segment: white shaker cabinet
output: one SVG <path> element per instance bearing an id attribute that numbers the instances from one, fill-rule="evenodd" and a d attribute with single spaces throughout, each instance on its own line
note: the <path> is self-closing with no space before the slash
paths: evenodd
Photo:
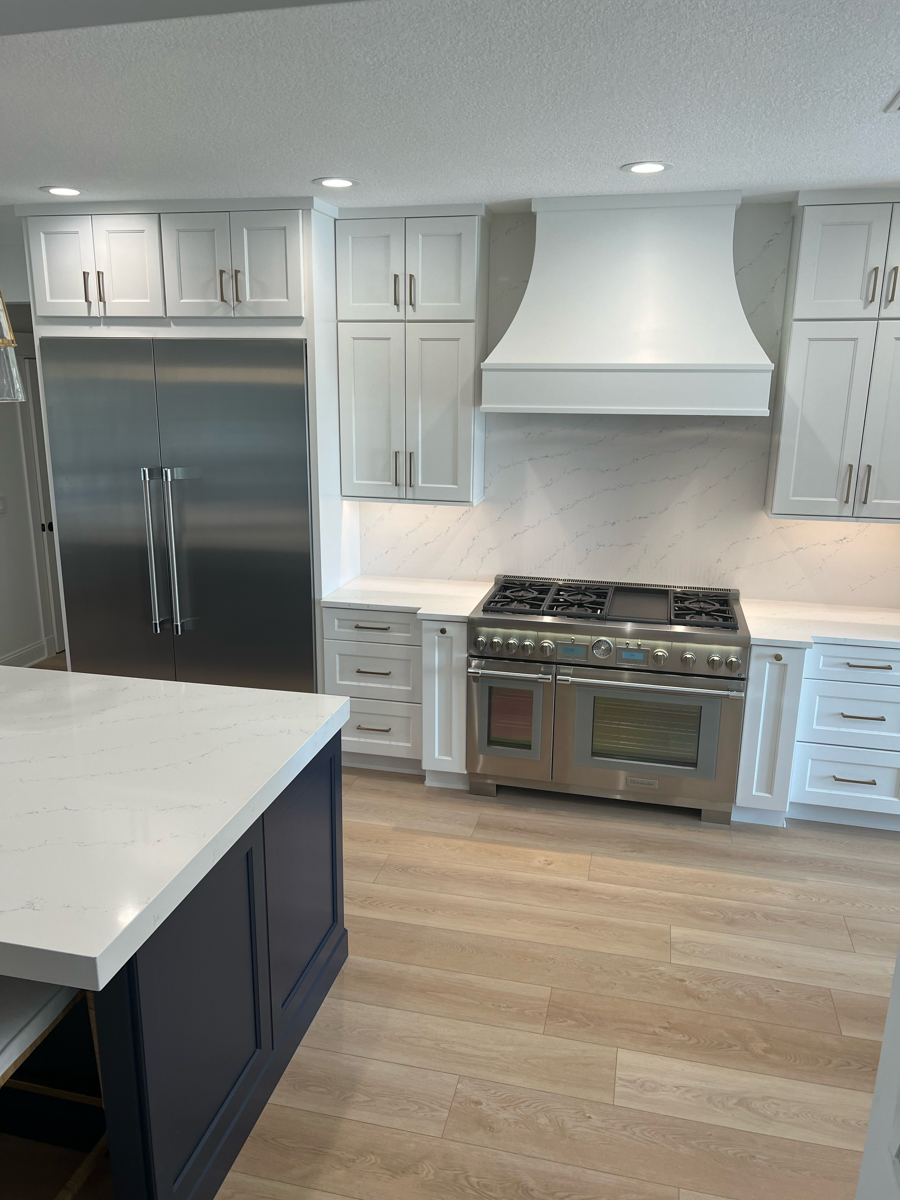
<path id="1" fill-rule="evenodd" d="M 406 445 L 408 461 L 407 497 L 419 500 L 457 502 L 471 500 L 476 446 L 482 419 L 475 405 L 475 331 L 472 323 L 422 324 L 406 326 Z"/>
<path id="2" fill-rule="evenodd" d="M 233 285 L 229 217 L 227 212 L 207 213 L 165 213 L 161 215 L 161 229 L 167 314 L 171 316 L 190 317 L 231 316 L 233 312 L 232 291 Z"/>
<path id="3" fill-rule="evenodd" d="M 869 519 L 900 519 L 900 320 L 879 322 L 867 405 L 854 514 Z"/>
<path id="4" fill-rule="evenodd" d="M 165 315 L 158 214 L 153 214 L 93 215 L 92 221 L 98 297 L 101 315 L 113 317 L 160 317 Z"/>
<path id="5" fill-rule="evenodd" d="M 886 256 L 892 211 L 891 203 L 871 204 L 836 204 L 807 206 L 803 211 L 793 315 L 794 319 L 831 319 L 878 318 L 883 288 Z"/>
<path id="6" fill-rule="evenodd" d="M 407 319 L 411 321 L 474 320 L 476 315 L 476 290 L 478 267 L 478 218 L 473 216 L 406 218 Z"/>
<path id="7" fill-rule="evenodd" d="M 887 318 L 900 318 L 900 203 L 894 203 L 890 234 L 885 262 L 885 279 L 882 293 L 881 316 Z"/>
<path id="8" fill-rule="evenodd" d="M 340 320 L 399 320 L 406 316 L 405 255 L 404 217 L 395 218 L 349 219 L 335 221 L 338 316 Z"/>
<path id="9" fill-rule="evenodd" d="M 424 620 L 422 626 L 422 764 L 426 772 L 426 783 L 431 772 L 465 774 L 466 766 L 467 626 L 465 621 L 443 622 Z M 441 779 L 432 779 L 438 785 Z"/>
<path id="10" fill-rule="evenodd" d="M 28 217 L 27 225 L 36 316 L 83 317 L 100 315 L 97 299 L 93 234 L 90 216 L 73 216 Z"/>
<path id="11" fill-rule="evenodd" d="M 301 223 L 301 213 L 297 210 L 270 211 L 254 210 L 246 212 L 230 212 L 230 225 L 234 316 L 239 317 L 300 317 L 304 316 Z"/>
<path id="12" fill-rule="evenodd" d="M 339 388 L 342 494 L 349 497 L 400 499 L 406 495 L 405 402 L 405 327 L 402 322 L 342 323 L 338 324 Z"/>
<path id="13" fill-rule="evenodd" d="M 751 647 L 736 795 L 736 806 L 784 813 L 788 806 L 796 733 L 806 651 L 796 647 L 779 647 L 755 644 Z"/>

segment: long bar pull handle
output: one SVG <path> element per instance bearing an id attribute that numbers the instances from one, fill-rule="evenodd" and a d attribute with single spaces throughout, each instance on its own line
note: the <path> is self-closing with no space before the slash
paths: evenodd
<path id="1" fill-rule="evenodd" d="M 853 463 L 848 464 L 848 472 L 846 492 L 844 502 L 844 504 L 849 504 L 851 496 L 851 489 L 853 474 Z"/>
<path id="2" fill-rule="evenodd" d="M 467 670 L 467 674 L 472 677 L 500 678 L 514 680 L 527 683 L 536 682 L 553 683 L 553 674 L 535 674 L 531 673 L 484 669 L 470 666 Z"/>
<path id="3" fill-rule="evenodd" d="M 399 467 L 400 451 L 397 449 L 394 453 L 394 487 L 400 487 L 399 474 Z"/>
<path id="4" fill-rule="evenodd" d="M 701 695 L 725 698 L 744 699 L 744 693 L 737 691 L 687 687 L 630 683 L 601 679 L 592 679 L 558 675 L 557 683 L 578 685 L 599 688 L 611 688 L 646 691 L 664 695 L 674 693 L 678 694 Z"/>
<path id="5" fill-rule="evenodd" d="M 900 265 L 895 265 L 890 272 L 891 278 L 890 290 L 886 299 L 886 303 L 893 303 L 896 298 L 898 279 L 898 275 L 900 275 Z"/>
<path id="6" fill-rule="evenodd" d="M 400 293 L 400 276 L 396 272 L 393 276 L 393 301 L 394 305 L 399 311 L 401 306 Z"/>
<path id="7" fill-rule="evenodd" d="M 233 272 L 234 284 L 234 303 L 236 304 L 241 303 L 241 298 L 239 292 L 239 281 L 240 269 L 235 268 Z"/>
<path id="8" fill-rule="evenodd" d="M 99 270 L 97 272 L 98 300 L 101 304 L 106 302 L 104 280 L 104 272 Z"/>
<path id="9" fill-rule="evenodd" d="M 410 307 L 414 312 L 416 307 L 415 298 L 415 276 L 410 272 L 409 279 L 409 303 Z"/>
<path id="10" fill-rule="evenodd" d="M 871 293 L 869 297 L 869 304 L 876 302 L 878 291 L 879 267 L 876 265 L 873 270 L 873 276 Z"/>
<path id="11" fill-rule="evenodd" d="M 224 269 L 219 269 L 218 273 L 219 277 L 219 296 L 222 303 L 227 304 L 228 302 L 224 293 L 224 278 L 228 273 L 228 271 Z"/>
<path id="12" fill-rule="evenodd" d="M 355 673 L 359 674 L 388 677 L 392 674 L 392 670 L 384 671 L 374 671 L 357 668 Z"/>
<path id="13" fill-rule="evenodd" d="M 409 452 L 409 487 L 415 487 L 414 470 L 414 453 L 411 449 Z"/>
<path id="14" fill-rule="evenodd" d="M 357 623 L 354 624 L 354 629 L 358 630 L 377 631 L 389 631 L 392 627 L 389 625 L 364 625 Z"/>
<path id="15" fill-rule="evenodd" d="M 184 632 L 182 623 L 180 604 L 174 518 L 174 506 L 172 488 L 174 473 L 171 468 L 164 468 L 162 473 L 166 522 L 167 544 L 169 557 L 173 621 L 173 630 L 176 635 L 180 635 Z"/>
<path id="16" fill-rule="evenodd" d="M 89 281 L 91 272 L 86 270 L 82 272 L 83 278 L 83 284 L 84 300 L 89 306 L 91 302 L 90 298 Z"/>
<path id="17" fill-rule="evenodd" d="M 358 724 L 356 727 L 357 730 L 374 732 L 385 733 L 390 733 L 392 727 L 366 727 Z"/>
<path id="18" fill-rule="evenodd" d="M 841 711 L 840 716 L 845 719 L 862 720 L 880 722 L 886 722 L 886 716 L 882 715 L 874 716 L 864 715 L 848 714 Z"/>
<path id="19" fill-rule="evenodd" d="M 891 664 L 861 664 L 847 661 L 846 666 L 853 669 L 865 669 L 884 670 L 891 671 L 893 668 Z"/>
<path id="20" fill-rule="evenodd" d="M 866 479 L 862 504 L 867 505 L 869 501 L 869 495 L 872 472 L 872 464 L 868 464 L 867 467 Z"/>
<path id="21" fill-rule="evenodd" d="M 832 777 L 835 782 L 849 783 L 870 786 L 877 786 L 877 780 L 861 780 L 839 777 L 833 775 Z"/>
<path id="22" fill-rule="evenodd" d="M 159 634 L 161 630 L 159 611 L 154 538 L 150 486 L 150 468 L 141 468 L 140 472 L 142 483 L 146 540 L 148 556 L 152 626 L 154 634 Z"/>

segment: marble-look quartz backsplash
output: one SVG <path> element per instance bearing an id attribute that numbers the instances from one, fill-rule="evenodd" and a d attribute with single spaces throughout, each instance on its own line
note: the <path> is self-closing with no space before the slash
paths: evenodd
<path id="1" fill-rule="evenodd" d="M 771 424 L 770 418 L 599 417 L 493 414 L 486 416 L 486 489 L 484 502 L 474 508 L 376 503 L 360 504 L 361 566 L 362 573 L 463 579 L 512 572 L 632 581 L 730 585 L 751 596 L 887 607 L 900 606 L 900 525 L 825 521 L 771 520 L 763 510 Z M 762 346 L 774 361 L 779 347 L 791 224 L 789 204 L 744 204 L 738 212 L 735 233 L 736 278 L 747 316 Z M 495 216 L 491 230 L 489 341 L 492 347 L 506 329 L 523 295 L 533 254 L 534 228 L 531 213 Z"/>

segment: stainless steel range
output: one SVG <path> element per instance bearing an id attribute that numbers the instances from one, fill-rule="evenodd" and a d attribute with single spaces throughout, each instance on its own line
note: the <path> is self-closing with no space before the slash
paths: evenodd
<path id="1" fill-rule="evenodd" d="M 735 590 L 496 576 L 496 587 L 469 620 L 467 764 L 472 792 L 493 795 L 498 784 L 698 808 L 704 820 L 729 821 L 735 794 L 750 638 Z"/>

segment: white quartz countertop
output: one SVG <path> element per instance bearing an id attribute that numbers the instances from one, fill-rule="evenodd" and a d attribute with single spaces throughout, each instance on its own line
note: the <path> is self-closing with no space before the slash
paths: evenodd
<path id="1" fill-rule="evenodd" d="M 361 575 L 324 597 L 321 602 L 324 606 L 337 607 L 383 609 L 416 612 L 420 619 L 449 620 L 465 619 L 494 586 L 494 579 L 474 581 L 372 576 Z"/>
<path id="2" fill-rule="evenodd" d="M 26 669 L 0 666 L 0 974 L 95 990 L 103 987 L 346 721 L 350 703 L 341 697 Z"/>
<path id="3" fill-rule="evenodd" d="M 883 609 L 788 601 L 759 600 L 742 596 L 740 601 L 753 642 L 777 645 L 810 647 L 814 641 L 859 644 L 873 643 L 891 647 L 900 647 L 900 609 Z"/>

